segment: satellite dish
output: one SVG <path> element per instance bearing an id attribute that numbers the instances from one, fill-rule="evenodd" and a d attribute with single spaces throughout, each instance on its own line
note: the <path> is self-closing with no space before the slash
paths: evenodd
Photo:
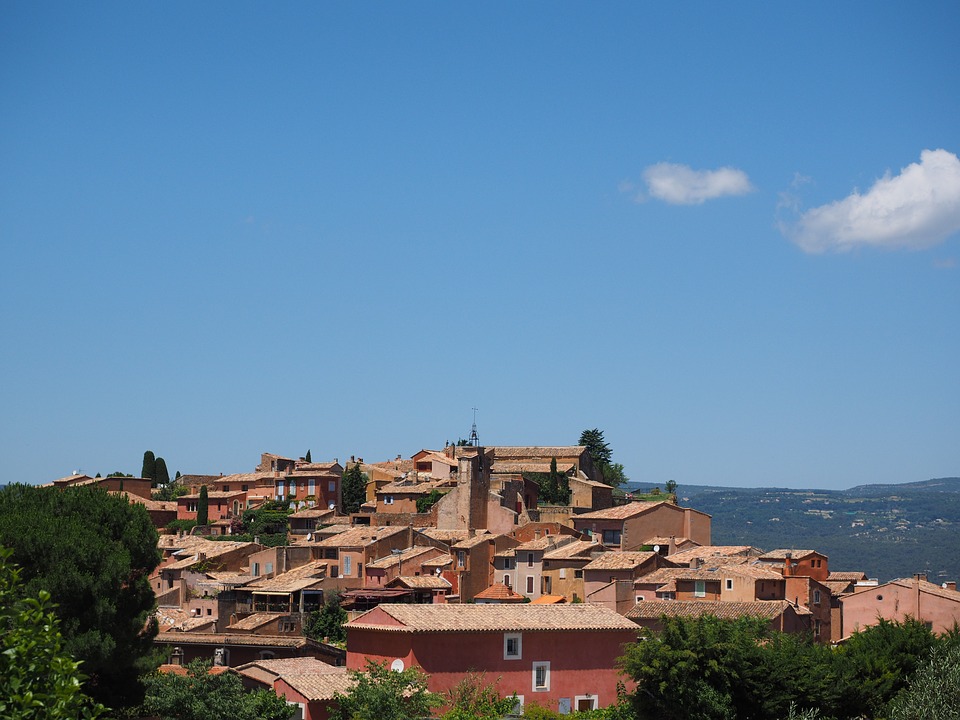
<path id="1" fill-rule="evenodd" d="M 390 668 L 392 671 L 401 672 L 404 670 L 405 666 L 403 660 L 398 658 L 394 660 L 391 664 Z"/>
<path id="2" fill-rule="evenodd" d="M 306 537 L 307 542 L 308 541 L 310 541 L 313 539 L 313 535 L 312 533 L 308 533 Z"/>
<path id="3" fill-rule="evenodd" d="M 661 549 L 659 544 L 657 544 L 653 546 L 653 551 L 658 553 L 660 550 Z"/>
<path id="4" fill-rule="evenodd" d="M 332 511 L 333 510 L 336 508 L 335 503 L 331 503 L 328 505 L 328 509 Z"/>
<path id="5" fill-rule="evenodd" d="M 442 572 L 441 568 L 438 567 L 437 569 L 436 567 L 435 574 L 438 576 L 440 576 Z"/>

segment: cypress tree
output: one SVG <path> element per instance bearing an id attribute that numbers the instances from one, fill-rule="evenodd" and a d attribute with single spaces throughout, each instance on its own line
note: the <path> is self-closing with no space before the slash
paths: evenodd
<path id="1" fill-rule="evenodd" d="M 307 463 L 311 463 L 312 462 L 311 453 L 310 449 L 308 449 L 304 458 Z"/>
<path id="2" fill-rule="evenodd" d="M 155 457 L 152 451 L 149 450 L 145 452 L 144 451 L 141 475 L 142 478 L 150 478 L 151 480 L 155 480 Z M 155 482 L 151 483 L 155 486 Z"/>
<path id="3" fill-rule="evenodd" d="M 165 461 L 162 457 L 157 457 L 155 460 L 155 467 L 152 485 L 154 487 L 161 485 L 167 485 L 170 481 L 168 472 Z"/>
<path id="4" fill-rule="evenodd" d="M 200 487 L 197 515 L 197 524 L 201 526 L 207 525 L 209 521 L 209 513 L 208 515 L 209 506 L 208 493 L 206 485 Z"/>

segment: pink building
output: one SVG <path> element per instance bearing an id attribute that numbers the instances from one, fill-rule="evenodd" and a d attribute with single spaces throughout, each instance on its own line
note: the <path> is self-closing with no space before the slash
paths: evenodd
<path id="1" fill-rule="evenodd" d="M 880 618 L 891 621 L 903 621 L 910 617 L 927 623 L 935 633 L 943 633 L 952 629 L 956 623 L 960 623 L 960 593 L 956 589 L 956 582 L 949 582 L 942 586 L 928 582 L 925 575 L 919 574 L 910 579 L 899 579 L 880 585 L 864 588 L 841 598 L 842 637 L 848 637 L 855 632 L 869 626 L 877 624 Z"/>
<path id="2" fill-rule="evenodd" d="M 624 652 L 624 646 L 636 641 L 637 625 L 609 610 L 588 604 L 535 605 L 527 604 L 441 604 L 433 605 L 380 605 L 347 624 L 347 668 L 363 669 L 369 659 L 399 669 L 419 666 L 429 675 L 428 688 L 441 694 L 456 686 L 469 671 L 483 672 L 490 678 L 499 678 L 498 690 L 505 696 L 515 693 L 522 704 L 536 704 L 560 713 L 604 707 L 616 702 L 617 682 L 630 683 L 618 670 L 615 662 Z"/>

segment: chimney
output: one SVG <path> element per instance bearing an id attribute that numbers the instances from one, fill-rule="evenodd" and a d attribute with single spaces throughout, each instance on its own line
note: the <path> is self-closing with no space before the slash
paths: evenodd
<path id="1" fill-rule="evenodd" d="M 692 569 L 699 569 L 703 560 L 699 557 L 695 557 L 690 560 L 689 567 Z"/>
<path id="2" fill-rule="evenodd" d="M 915 580 L 927 582 L 927 575 L 924 573 L 917 573 L 913 576 Z"/>
<path id="3" fill-rule="evenodd" d="M 353 455 L 351 455 L 350 460 L 350 462 L 355 462 L 355 456 Z"/>
<path id="4" fill-rule="evenodd" d="M 673 555 L 677 549 L 675 536 L 670 536 L 668 548 L 668 555 Z"/>
<path id="5" fill-rule="evenodd" d="M 540 529 L 535 529 L 534 533 L 535 535 L 535 539 L 537 539 L 537 541 L 540 537 Z"/>
<path id="6" fill-rule="evenodd" d="M 957 589 L 955 581 L 950 581 L 943 583 L 942 587 L 947 590 L 951 591 L 956 592 Z"/>
<path id="7" fill-rule="evenodd" d="M 788 577 L 792 576 L 792 552 L 785 553 L 785 558 L 783 572 L 783 577 Z"/>

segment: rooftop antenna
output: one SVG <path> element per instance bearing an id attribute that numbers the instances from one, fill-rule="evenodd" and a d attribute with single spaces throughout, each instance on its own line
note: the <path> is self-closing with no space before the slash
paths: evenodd
<path id="1" fill-rule="evenodd" d="M 478 447 L 480 446 L 476 423 L 476 413 L 479 409 L 473 406 L 473 422 L 471 432 L 469 438 L 469 443 L 471 446 Z"/>

